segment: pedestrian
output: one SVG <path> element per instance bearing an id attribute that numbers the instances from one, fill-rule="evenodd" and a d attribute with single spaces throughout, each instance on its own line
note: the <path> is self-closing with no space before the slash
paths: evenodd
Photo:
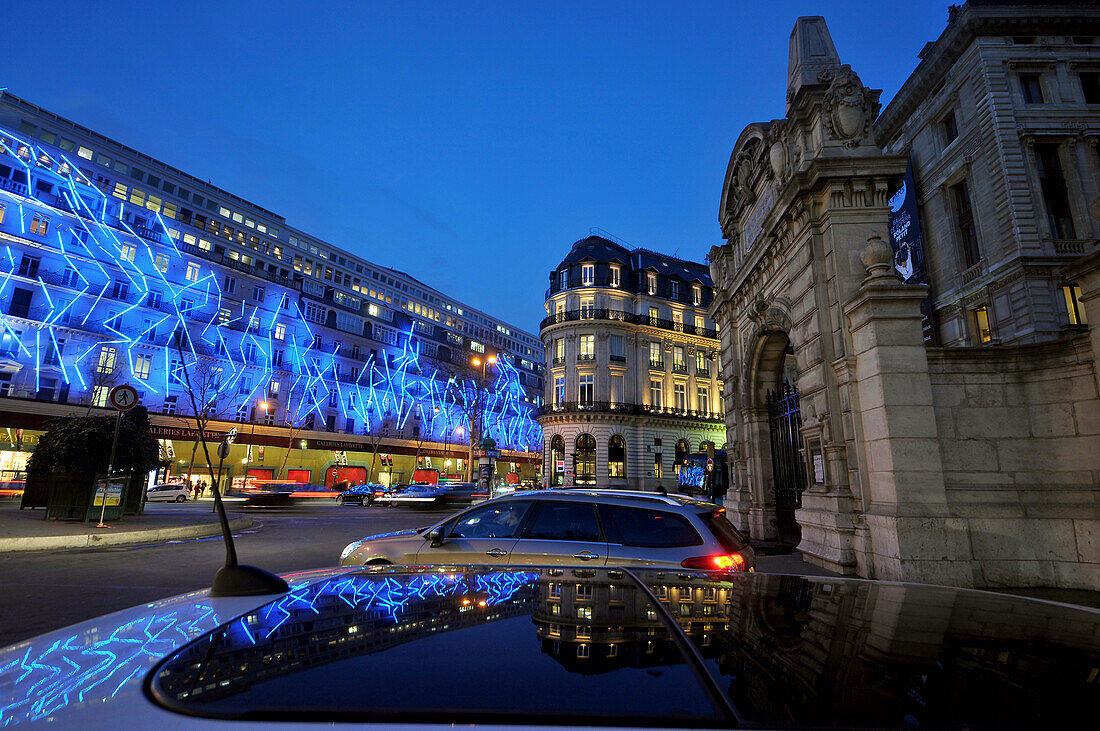
<path id="1" fill-rule="evenodd" d="M 200 498 L 204 495 L 206 488 L 206 484 L 204 480 L 200 482 L 198 488 L 198 494 Z"/>

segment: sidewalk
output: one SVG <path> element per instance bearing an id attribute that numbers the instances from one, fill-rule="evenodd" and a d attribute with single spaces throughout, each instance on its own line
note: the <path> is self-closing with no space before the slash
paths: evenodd
<path id="1" fill-rule="evenodd" d="M 209 503 L 180 505 L 172 504 L 148 505 L 145 514 L 109 521 L 113 528 L 96 528 L 96 522 L 44 520 L 45 509 L 20 510 L 16 501 L 0 501 L 0 553 L 29 551 L 86 549 L 150 543 L 207 537 L 220 534 L 220 527 L 216 514 L 211 512 Z M 230 530 L 236 531 L 251 527 L 254 521 L 250 517 L 229 513 Z"/>

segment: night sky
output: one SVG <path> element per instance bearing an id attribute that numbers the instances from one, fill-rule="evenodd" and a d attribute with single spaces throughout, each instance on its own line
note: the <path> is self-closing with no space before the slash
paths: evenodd
<path id="1" fill-rule="evenodd" d="M 0 84 L 12 93 L 285 216 L 288 223 L 344 249 L 407 273 L 469 304 L 537 334 L 548 274 L 575 242 L 597 226 L 632 245 L 700 261 L 720 239 L 717 212 L 723 178 L 735 139 L 746 124 L 783 116 L 789 34 L 798 15 L 824 15 L 841 58 L 888 102 L 918 63 L 917 52 L 946 28 L 948 2 L 816 2 L 717 3 L 579 2 L 205 2 L 61 2 L 7 4 Z"/>

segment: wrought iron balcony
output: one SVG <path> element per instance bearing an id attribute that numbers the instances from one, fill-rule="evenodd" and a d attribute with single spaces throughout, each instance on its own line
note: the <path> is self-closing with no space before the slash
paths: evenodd
<path id="1" fill-rule="evenodd" d="M 636 404 L 599 401 L 588 403 L 574 401 L 542 405 L 534 412 L 539 416 L 566 413 L 610 413 L 667 417 L 689 420 L 722 423 L 724 419 L 723 414 L 716 412 L 680 409 L 673 407 L 655 407 L 645 404 Z"/>
<path id="2" fill-rule="evenodd" d="M 713 329 L 696 327 L 695 325 L 654 317 L 615 310 L 599 308 L 587 308 L 583 310 L 566 310 L 552 314 L 542 320 L 540 324 L 540 331 L 546 328 L 556 324 L 586 320 L 594 320 L 615 321 L 659 328 L 713 339 L 717 339 L 717 332 Z"/>

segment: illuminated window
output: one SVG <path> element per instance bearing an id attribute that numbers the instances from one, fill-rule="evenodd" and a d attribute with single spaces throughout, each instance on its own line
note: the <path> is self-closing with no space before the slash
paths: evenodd
<path id="1" fill-rule="evenodd" d="M 47 233 L 49 222 L 49 218 L 43 216 L 37 213 L 33 215 L 30 232 L 44 237 Z"/>
<path id="2" fill-rule="evenodd" d="M 579 625 L 576 629 L 576 637 L 579 639 L 586 639 L 591 638 L 591 627 L 586 625 Z"/>
<path id="3" fill-rule="evenodd" d="M 91 160 L 93 156 L 92 150 L 83 146 L 80 146 L 77 151 L 78 156 L 88 160 Z"/>
<path id="4" fill-rule="evenodd" d="M 556 376 L 554 380 L 554 403 L 559 405 L 565 402 L 565 376 Z"/>
<path id="5" fill-rule="evenodd" d="M 168 273 L 169 261 L 167 255 L 158 253 L 155 258 L 155 262 L 156 268 L 163 273 Z"/>
<path id="6" fill-rule="evenodd" d="M 1073 284 L 1063 286 L 1063 291 L 1069 317 L 1069 323 L 1072 325 L 1087 325 L 1087 318 L 1081 302 L 1082 291 L 1080 287 Z"/>
<path id="7" fill-rule="evenodd" d="M 659 452 L 654 452 L 653 476 L 659 479 L 663 477 L 663 455 Z"/>
<path id="8" fill-rule="evenodd" d="M 582 298 L 580 302 L 581 317 L 586 319 L 594 317 L 594 302 L 593 298 Z"/>
<path id="9" fill-rule="evenodd" d="M 143 355 L 139 355 L 134 357 L 134 366 L 133 373 L 134 377 L 143 380 L 148 379 L 151 365 L 151 358 Z"/>
<path id="10" fill-rule="evenodd" d="M 687 410 L 686 397 L 686 388 L 685 384 L 678 383 L 674 385 L 674 401 L 676 409 L 682 412 Z"/>
<path id="11" fill-rule="evenodd" d="M 595 277 L 594 276 L 594 264 L 582 264 L 582 285 L 587 286 L 593 285 Z"/>
<path id="12" fill-rule="evenodd" d="M 587 334 L 579 336 L 578 341 L 578 360 L 594 360 L 595 356 L 595 351 L 594 342 L 595 336 L 591 334 Z"/>
<path id="13" fill-rule="evenodd" d="M 108 386 L 99 385 L 92 388 L 91 403 L 92 406 L 101 407 L 106 407 L 109 393 L 112 388 Z"/>
<path id="14" fill-rule="evenodd" d="M 122 259 L 130 262 L 134 262 L 136 258 L 137 250 L 136 246 L 128 243 L 123 243 L 120 248 L 120 254 Z"/>
<path id="15" fill-rule="evenodd" d="M 173 415 L 177 413 L 177 404 L 178 396 L 169 396 L 164 399 L 162 410 L 165 415 Z"/>
<path id="16" fill-rule="evenodd" d="M 648 294 L 652 295 L 656 294 L 657 290 L 657 274 L 653 272 L 647 272 L 647 290 Z"/>
<path id="17" fill-rule="evenodd" d="M 676 372 L 686 372 L 685 349 L 681 346 L 675 346 L 673 349 L 673 370 Z"/>
<path id="18" fill-rule="evenodd" d="M 697 331 L 705 330 L 705 322 L 703 317 L 696 315 L 694 318 L 694 324 Z"/>
<path id="19" fill-rule="evenodd" d="M 710 409 L 709 396 L 709 391 L 707 387 L 699 386 L 697 389 L 697 410 L 702 413 L 709 413 Z"/>
<path id="20" fill-rule="evenodd" d="M 581 619 L 591 620 L 593 615 L 592 606 L 577 606 L 576 609 L 576 618 Z M 580 647 L 584 647 L 583 645 Z"/>
<path id="21" fill-rule="evenodd" d="M 987 307 L 983 306 L 972 311 L 973 322 L 975 330 L 975 335 L 979 344 L 990 343 L 993 339 Z"/>
<path id="22" fill-rule="evenodd" d="M 650 353 L 650 368 L 663 368 L 663 360 L 661 348 L 661 343 L 656 341 L 650 341 L 649 345 Z"/>
<path id="23" fill-rule="evenodd" d="M 621 266 L 612 264 L 610 267 L 610 287 L 617 287 L 621 286 Z"/>
<path id="24" fill-rule="evenodd" d="M 188 262 L 185 273 L 185 280 L 194 282 L 199 280 L 200 264 L 193 262 Z"/>
<path id="25" fill-rule="evenodd" d="M 663 385 L 660 380 L 650 380 L 650 406 L 658 410 L 661 406 Z"/>
<path id="26" fill-rule="evenodd" d="M 128 187 L 124 184 L 120 183 L 116 183 L 113 190 L 112 195 L 123 200 L 127 200 L 128 191 Z"/>
<path id="27" fill-rule="evenodd" d="M 101 374 L 109 374 L 113 373 L 117 363 L 117 348 L 110 346 L 106 346 L 101 349 L 97 367 L 97 371 Z"/>
<path id="28" fill-rule="evenodd" d="M 611 437 L 608 447 L 608 477 L 625 477 L 625 458 L 626 454 L 625 441 L 622 436 L 616 435 Z"/>
<path id="29" fill-rule="evenodd" d="M 286 328 L 285 324 L 280 323 L 275 325 L 274 335 L 275 339 L 280 340 L 285 340 Z"/>
<path id="30" fill-rule="evenodd" d="M 692 284 L 692 300 L 694 305 L 699 306 L 702 301 L 702 293 L 701 286 L 697 284 Z"/>
<path id="31" fill-rule="evenodd" d="M 594 390 L 594 374 L 583 374 L 578 376 L 578 401 L 580 404 L 589 405 L 593 402 Z"/>

